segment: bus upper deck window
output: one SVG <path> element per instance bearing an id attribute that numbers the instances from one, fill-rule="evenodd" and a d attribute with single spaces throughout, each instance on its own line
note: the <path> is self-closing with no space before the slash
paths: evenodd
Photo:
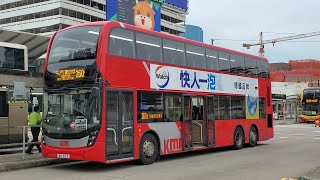
<path id="1" fill-rule="evenodd" d="M 230 71 L 233 73 L 239 74 L 243 74 L 245 69 L 244 64 L 244 57 L 242 56 L 231 54 L 230 57 L 230 61 L 231 67 Z"/>
<path id="2" fill-rule="evenodd" d="M 134 41 L 133 43 L 134 36 L 134 32 L 118 28 L 117 28 L 113 30 L 112 31 L 109 38 L 109 54 L 111 55 L 125 57 L 129 58 L 133 58 L 135 57 L 134 52 Z"/>
<path id="3" fill-rule="evenodd" d="M 163 39 L 163 59 L 165 63 L 173 64 L 183 66 L 187 65 L 186 64 L 185 55 L 184 51 L 185 52 L 184 44 L 180 42 L 169 40 L 167 39 Z"/>
<path id="4" fill-rule="evenodd" d="M 220 71 L 222 71 L 229 72 L 230 70 L 230 64 L 229 53 L 224 52 L 220 51 L 218 53 L 219 61 L 219 65 Z"/>
<path id="5" fill-rule="evenodd" d="M 253 76 L 257 76 L 257 61 L 254 59 L 250 58 L 246 58 L 245 61 L 245 71 L 247 75 Z"/>
<path id="6" fill-rule="evenodd" d="M 145 34 L 140 33 L 136 33 L 136 42 L 137 54 L 137 58 L 141 60 L 147 60 L 151 61 L 160 62 L 162 61 L 161 50 L 161 39 L 158 37 L 153 36 Z"/>

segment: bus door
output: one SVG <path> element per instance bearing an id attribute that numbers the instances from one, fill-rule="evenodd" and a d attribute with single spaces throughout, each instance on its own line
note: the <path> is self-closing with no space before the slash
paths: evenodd
<path id="1" fill-rule="evenodd" d="M 214 98 L 213 96 L 209 96 L 208 95 L 206 103 L 207 105 L 206 111 L 207 109 L 207 119 L 206 117 L 207 123 L 207 146 L 209 146 L 210 147 L 215 145 L 215 122 L 214 105 Z"/>
<path id="2" fill-rule="evenodd" d="M 192 100 L 191 96 L 189 96 L 185 95 L 184 97 L 183 95 L 183 134 L 184 150 L 189 150 L 193 147 L 192 130 Z"/>
<path id="3" fill-rule="evenodd" d="M 133 92 L 127 91 L 119 91 L 107 90 L 106 103 L 106 125 L 107 123 L 106 130 L 106 160 L 108 161 L 120 159 L 131 158 L 133 157 L 134 144 L 133 143 L 134 137 L 133 139 L 134 131 L 133 127 L 134 123 L 134 98 Z"/>

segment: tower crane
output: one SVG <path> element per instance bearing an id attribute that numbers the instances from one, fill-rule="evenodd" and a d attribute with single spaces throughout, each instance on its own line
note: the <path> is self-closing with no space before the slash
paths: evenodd
<path id="1" fill-rule="evenodd" d="M 272 39 L 268 40 L 263 40 L 263 32 L 260 32 L 260 39 L 259 43 L 247 44 L 243 44 L 243 47 L 247 47 L 245 48 L 250 49 L 252 45 L 253 46 L 260 46 L 259 55 L 263 57 L 264 57 L 264 53 L 265 53 L 264 49 L 264 45 L 267 44 L 273 44 L 273 45 L 278 42 L 280 42 L 292 40 L 304 38 L 316 36 L 320 35 L 320 32 L 314 32 L 302 34 L 299 34 L 285 37 Z"/>

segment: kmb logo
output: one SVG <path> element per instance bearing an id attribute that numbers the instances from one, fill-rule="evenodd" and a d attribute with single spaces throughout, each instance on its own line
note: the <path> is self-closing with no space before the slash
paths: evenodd
<path id="1" fill-rule="evenodd" d="M 164 154 L 174 153 L 176 152 L 180 152 L 182 150 L 183 144 L 183 139 L 181 138 L 177 138 L 175 139 L 165 139 L 164 142 Z"/>
<path id="2" fill-rule="evenodd" d="M 69 146 L 69 141 L 60 141 L 60 146 Z"/>

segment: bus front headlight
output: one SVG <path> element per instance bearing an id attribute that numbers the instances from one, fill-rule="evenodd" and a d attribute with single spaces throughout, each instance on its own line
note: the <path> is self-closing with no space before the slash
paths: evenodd
<path id="1" fill-rule="evenodd" d="M 96 141 L 99 131 L 100 130 L 96 130 L 90 133 L 87 145 L 87 147 L 89 147 L 93 146 Z"/>

